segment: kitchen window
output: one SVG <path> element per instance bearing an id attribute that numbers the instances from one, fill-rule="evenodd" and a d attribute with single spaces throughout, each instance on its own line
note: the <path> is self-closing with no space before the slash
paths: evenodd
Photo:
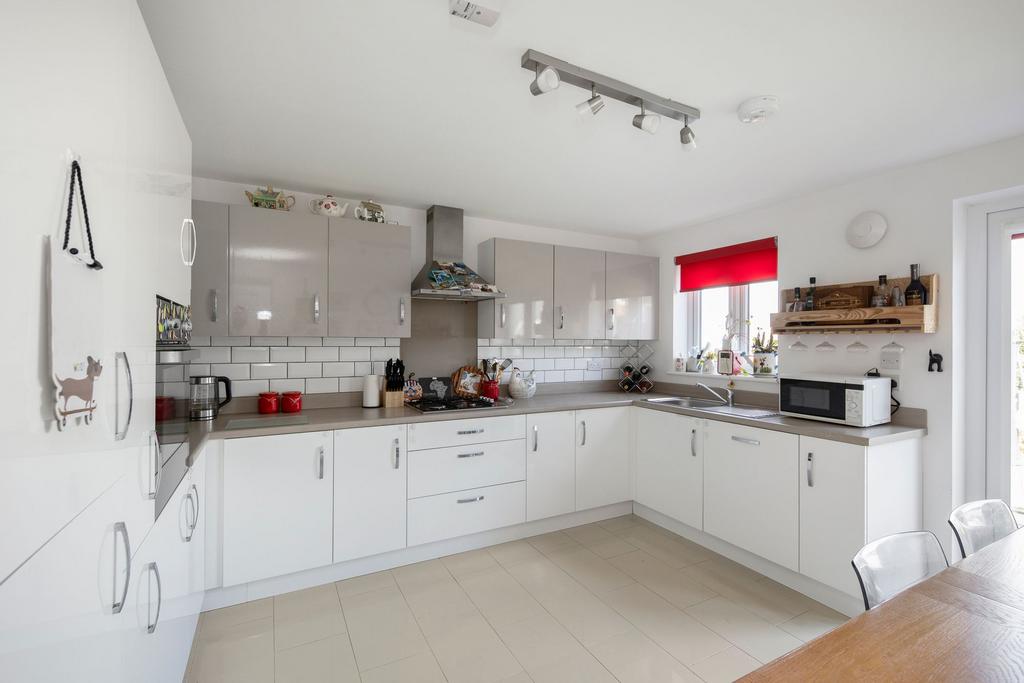
<path id="1" fill-rule="evenodd" d="M 674 297 L 674 316 L 673 345 L 674 357 L 688 357 L 692 352 L 706 347 L 710 351 L 721 349 L 726 338 L 731 339 L 731 349 L 750 354 L 752 338 L 760 332 L 770 333 L 770 315 L 778 310 L 777 249 L 775 237 L 677 257 L 677 285 Z"/>

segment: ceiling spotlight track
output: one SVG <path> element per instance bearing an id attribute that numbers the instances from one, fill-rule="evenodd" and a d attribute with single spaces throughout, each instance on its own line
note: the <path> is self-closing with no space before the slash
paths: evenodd
<path id="1" fill-rule="evenodd" d="M 536 75 L 534 80 L 531 84 L 530 89 L 531 93 L 536 96 L 549 92 L 558 88 L 560 84 L 560 80 L 558 72 L 550 66 L 543 66 L 538 64 L 535 69 Z"/>
<path id="2" fill-rule="evenodd" d="M 685 150 L 692 150 L 697 147 L 696 136 L 690 127 L 688 117 L 684 118 L 684 126 L 680 131 L 680 142 Z"/>
<path id="3" fill-rule="evenodd" d="M 595 115 L 603 109 L 605 105 L 602 97 L 596 93 L 596 88 L 592 83 L 591 90 L 591 97 L 580 104 L 576 105 L 576 111 L 581 116 L 588 114 Z"/>
<path id="4" fill-rule="evenodd" d="M 660 124 L 660 117 L 656 114 L 647 114 L 644 102 L 642 100 L 640 104 L 641 109 L 641 113 L 634 116 L 632 122 L 633 126 L 641 130 L 650 134 L 655 134 Z"/>

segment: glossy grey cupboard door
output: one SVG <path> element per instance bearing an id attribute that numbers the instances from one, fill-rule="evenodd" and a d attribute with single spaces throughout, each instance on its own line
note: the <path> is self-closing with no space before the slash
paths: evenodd
<path id="1" fill-rule="evenodd" d="M 604 327 L 605 323 L 606 255 L 603 251 L 555 245 L 554 250 L 554 339 L 606 339 Z"/>
<path id="2" fill-rule="evenodd" d="M 230 335 L 309 336 L 327 336 L 328 288 L 328 221 L 327 217 L 231 205 L 230 210 L 229 243 Z"/>
<path id="3" fill-rule="evenodd" d="M 195 261 L 192 270 L 191 293 L 193 334 L 204 336 L 225 336 L 229 335 L 228 314 L 228 251 L 229 205 L 196 200 L 192 204 L 192 216 L 196 229 L 197 240 Z"/>
<path id="4" fill-rule="evenodd" d="M 657 338 L 658 332 L 657 318 L 658 306 L 659 259 L 654 257 L 606 252 L 606 338 L 648 340 Z"/>
<path id="5" fill-rule="evenodd" d="M 478 303 L 478 326 L 480 337 L 499 338 L 553 338 L 553 299 L 554 245 L 495 238 L 480 244 L 478 248 L 478 272 L 506 294 L 507 298 Z"/>
<path id="6" fill-rule="evenodd" d="M 329 232 L 329 273 L 330 297 L 329 336 L 354 337 L 409 337 L 411 328 L 410 288 L 411 230 L 405 226 L 375 223 L 343 218 L 331 218 Z"/>

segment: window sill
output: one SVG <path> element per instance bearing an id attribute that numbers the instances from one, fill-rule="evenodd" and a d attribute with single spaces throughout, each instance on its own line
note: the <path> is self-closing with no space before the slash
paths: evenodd
<path id="1" fill-rule="evenodd" d="M 732 381 L 738 383 L 767 384 L 772 384 L 777 383 L 778 379 L 777 375 L 765 375 L 761 376 L 749 375 L 722 375 L 715 373 L 705 373 L 684 371 L 668 370 L 665 374 L 681 377 L 686 377 L 703 380 L 707 379 L 723 381 Z"/>

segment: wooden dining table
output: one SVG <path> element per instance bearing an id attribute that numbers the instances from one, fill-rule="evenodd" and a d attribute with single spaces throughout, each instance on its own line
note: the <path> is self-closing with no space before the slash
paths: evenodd
<path id="1" fill-rule="evenodd" d="M 884 603 L 744 677 L 741 681 L 1024 681 L 1024 529 L 1021 529 L 920 583 L 909 588 Z"/>

